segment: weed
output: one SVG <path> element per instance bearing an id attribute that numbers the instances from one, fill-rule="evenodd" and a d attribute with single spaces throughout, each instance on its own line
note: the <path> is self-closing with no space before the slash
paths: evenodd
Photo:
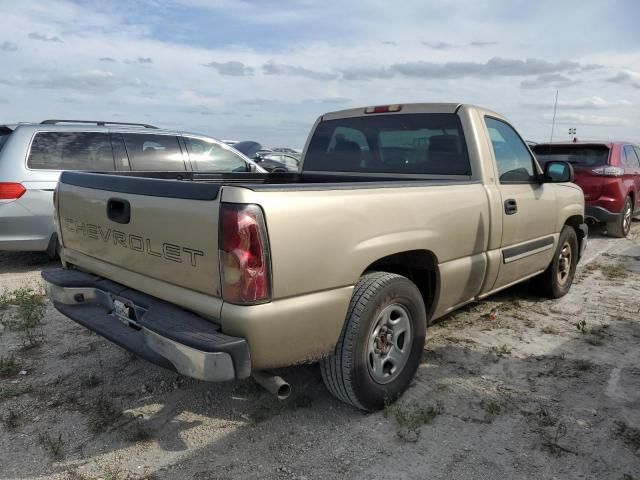
<path id="1" fill-rule="evenodd" d="M 2 418 L 2 422 L 7 430 L 12 430 L 16 429 L 19 425 L 20 421 L 20 414 L 10 408 L 8 410 L 8 414 Z"/>
<path id="2" fill-rule="evenodd" d="M 574 324 L 579 331 L 584 334 L 585 333 L 587 333 L 587 324 L 585 320 L 581 320 L 580 322 Z"/>
<path id="3" fill-rule="evenodd" d="M 388 404 L 385 405 L 384 414 L 385 418 L 393 417 L 399 426 L 397 436 L 403 440 L 410 442 L 417 441 L 422 426 L 431 423 L 437 416 L 443 412 L 443 406 L 440 401 L 433 405 L 423 406 L 414 402 L 406 405 L 401 405 L 397 403 L 392 405 Z"/>
<path id="4" fill-rule="evenodd" d="M 640 449 L 640 429 L 628 425 L 622 421 L 616 421 L 616 428 L 614 432 L 625 444 L 635 451 Z"/>
<path id="5" fill-rule="evenodd" d="M 98 400 L 93 407 L 88 422 L 89 430 L 94 433 L 99 433 L 104 431 L 111 425 L 121 416 L 121 412 L 114 404 L 111 400 L 103 397 Z"/>
<path id="6" fill-rule="evenodd" d="M 80 386 L 87 389 L 93 388 L 101 384 L 102 383 L 102 379 L 98 376 L 95 374 L 90 374 L 92 375 L 82 377 L 80 381 Z"/>
<path id="7" fill-rule="evenodd" d="M 502 344 L 502 345 L 498 347 L 496 346 L 491 346 L 490 351 L 499 357 L 502 357 L 510 355 L 512 351 L 511 347 L 507 346 L 506 344 Z"/>
<path id="8" fill-rule="evenodd" d="M 2 356 L 4 357 L 0 357 L 0 378 L 5 378 L 15 376 L 20 370 L 19 366 L 15 360 L 15 357 L 11 356 L 12 357 L 6 357 Z"/>
<path id="9" fill-rule="evenodd" d="M 39 442 L 42 447 L 47 451 L 50 457 L 54 460 L 60 460 L 63 456 L 64 443 L 62 438 L 62 434 L 59 434 L 57 438 L 52 436 L 47 432 L 39 433 Z"/>
<path id="10" fill-rule="evenodd" d="M 558 330 L 551 326 L 546 326 L 541 329 L 541 332 L 544 334 L 554 335 L 556 335 L 560 332 Z"/>
<path id="11" fill-rule="evenodd" d="M 589 360 L 579 359 L 575 360 L 573 365 L 575 370 L 579 372 L 585 372 L 592 371 L 595 367 L 595 363 Z"/>
<path id="12" fill-rule="evenodd" d="M 46 305 L 43 294 L 30 288 L 21 288 L 8 293 L 4 292 L 0 298 L 0 310 L 8 310 L 9 307 L 15 307 L 12 312 L 6 311 L 2 313 L 1 321 L 6 327 L 15 331 L 23 332 L 23 349 L 30 349 L 38 346 L 42 343 L 43 337 L 39 328 L 46 311 Z"/>
<path id="13" fill-rule="evenodd" d="M 123 439 L 134 443 L 147 441 L 153 437 L 153 433 L 147 426 L 144 421 L 141 417 L 136 417 L 133 422 L 132 422 L 125 428 L 121 432 Z"/>
<path id="14" fill-rule="evenodd" d="M 620 278 L 624 278 L 628 276 L 627 272 L 625 268 L 619 265 L 602 265 L 600 268 L 603 275 L 609 280 Z"/>
<path id="15" fill-rule="evenodd" d="M 503 404 L 497 401 L 493 400 L 488 400 L 482 399 L 480 405 L 487 413 L 489 418 L 486 420 L 491 421 L 503 411 Z"/>

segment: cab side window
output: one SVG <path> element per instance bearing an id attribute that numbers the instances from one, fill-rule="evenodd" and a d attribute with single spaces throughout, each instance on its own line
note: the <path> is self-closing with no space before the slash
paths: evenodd
<path id="1" fill-rule="evenodd" d="M 497 164 L 500 183 L 529 183 L 535 180 L 534 160 L 523 140 L 519 136 L 513 128 L 505 122 L 489 117 L 485 117 L 485 121 L 491 141 Z"/>
<path id="2" fill-rule="evenodd" d="M 244 159 L 230 149 L 214 141 L 185 137 L 188 148 L 190 158 L 195 171 L 214 172 L 246 172 L 250 170 Z"/>
<path id="3" fill-rule="evenodd" d="M 129 159 L 131 170 L 138 171 L 185 171 L 186 169 L 183 159 L 181 148 L 177 137 L 172 135 L 157 135 L 130 133 L 123 133 L 122 136 L 124 140 Z"/>

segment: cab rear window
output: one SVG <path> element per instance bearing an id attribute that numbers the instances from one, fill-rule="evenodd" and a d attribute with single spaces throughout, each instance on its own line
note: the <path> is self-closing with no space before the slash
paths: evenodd
<path id="1" fill-rule="evenodd" d="M 471 175 L 470 163 L 462 127 L 458 116 L 454 114 L 393 114 L 339 119 L 320 122 L 314 132 L 307 151 L 304 166 L 305 171 L 322 171 L 440 175 Z"/>
<path id="2" fill-rule="evenodd" d="M 605 145 L 592 144 L 594 145 L 581 144 L 561 145 L 539 144 L 533 147 L 533 151 L 540 164 L 544 165 L 547 161 L 565 161 L 578 166 L 600 166 L 608 163 L 610 149 Z"/>

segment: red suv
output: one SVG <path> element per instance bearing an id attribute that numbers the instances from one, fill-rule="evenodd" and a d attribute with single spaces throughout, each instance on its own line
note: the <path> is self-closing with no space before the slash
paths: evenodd
<path id="1" fill-rule="evenodd" d="M 568 142 L 566 143 L 542 143 L 534 146 L 533 151 L 541 165 L 551 160 L 563 160 L 573 164 L 575 172 L 575 181 L 583 190 L 585 197 L 585 215 L 588 223 L 605 222 L 609 236 L 624 237 L 629 233 L 633 216 L 640 214 L 640 147 L 628 142 Z"/>

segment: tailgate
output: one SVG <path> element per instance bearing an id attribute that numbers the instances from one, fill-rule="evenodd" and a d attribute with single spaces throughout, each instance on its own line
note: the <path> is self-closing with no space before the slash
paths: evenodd
<path id="1" fill-rule="evenodd" d="M 74 172 L 64 172 L 60 179 L 57 196 L 57 218 L 67 260 L 82 267 L 83 258 L 88 265 L 95 260 L 109 264 L 111 269 L 124 270 L 149 278 L 220 298 L 220 277 L 218 265 L 218 221 L 220 184 Z M 145 291 L 144 282 L 137 282 L 132 288 Z M 123 279 L 127 275 L 117 275 Z"/>

